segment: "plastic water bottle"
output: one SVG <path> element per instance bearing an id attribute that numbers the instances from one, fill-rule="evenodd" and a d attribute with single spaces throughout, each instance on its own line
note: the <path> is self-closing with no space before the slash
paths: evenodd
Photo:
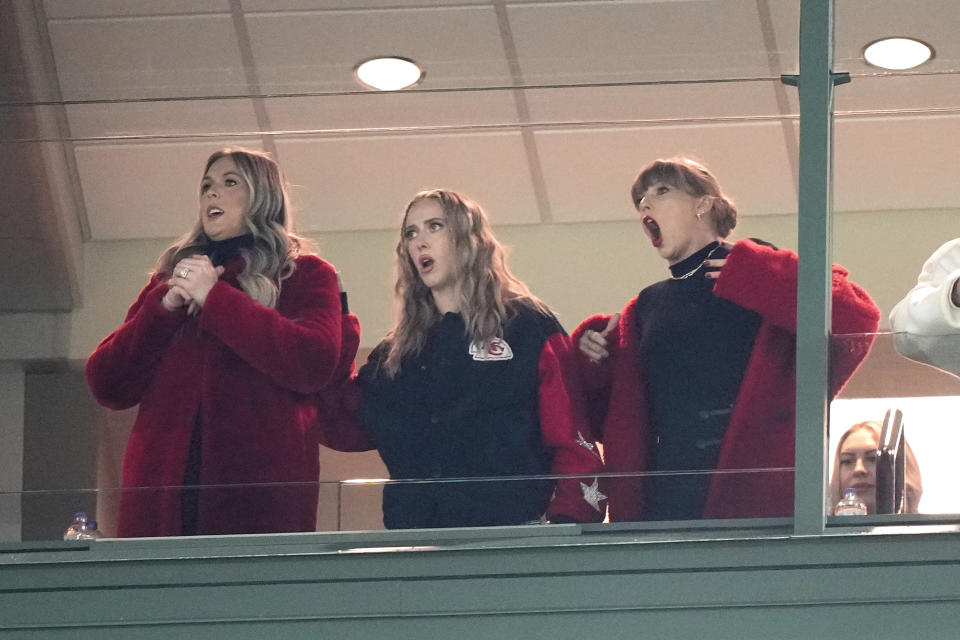
<path id="1" fill-rule="evenodd" d="M 87 520 L 80 532 L 77 538 L 79 540 L 98 540 L 101 536 L 101 534 L 97 527 L 97 522 L 94 520 Z"/>
<path id="2" fill-rule="evenodd" d="M 835 514 L 839 516 L 854 515 L 867 515 L 867 507 L 859 498 L 853 488 L 846 488 L 843 497 L 837 504 L 835 510 Z"/>
<path id="3" fill-rule="evenodd" d="M 87 515 L 83 511 L 75 513 L 74 519 L 67 528 L 63 536 L 63 540 L 77 540 L 87 523 Z"/>

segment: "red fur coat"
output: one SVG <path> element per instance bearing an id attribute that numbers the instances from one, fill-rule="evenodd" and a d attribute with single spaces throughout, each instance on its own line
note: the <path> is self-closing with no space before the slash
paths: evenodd
<path id="1" fill-rule="evenodd" d="M 793 251 L 779 250 L 746 239 L 735 244 L 714 288 L 714 294 L 760 315 L 761 323 L 719 455 L 717 468 L 721 470 L 793 467 L 795 435 L 795 365 L 797 306 L 797 256 Z M 608 334 L 610 357 L 597 365 L 580 353 L 581 375 L 589 391 L 592 424 L 598 429 L 605 450 L 605 471 L 609 473 L 645 471 L 651 428 L 644 383 L 637 364 L 636 298 L 627 304 L 617 327 Z M 711 479 L 703 514 L 705 518 L 734 518 L 788 516 L 793 514 L 793 471 L 770 473 L 715 474 Z M 832 330 L 834 334 L 873 333 L 879 325 L 879 310 L 864 290 L 847 280 L 847 270 L 833 266 Z M 644 511 L 642 481 L 636 478 L 609 480 L 604 491 L 608 496 L 612 521 L 637 521 Z M 836 395 L 866 355 L 873 338 L 865 337 L 855 350 L 847 343 L 831 352 L 831 399 Z M 595 316 L 584 321 L 571 336 L 576 345 L 586 330 L 603 331 L 611 316 Z"/>
<path id="2" fill-rule="evenodd" d="M 314 530 L 317 509 L 318 445 L 314 429 L 316 393 L 353 359 L 358 339 L 349 340 L 354 353 L 341 354 L 341 311 L 335 272 L 331 265 L 310 254 L 298 257 L 293 275 L 282 282 L 276 309 L 266 308 L 239 289 L 236 277 L 244 265 L 239 257 L 227 263 L 225 273 L 212 288 L 199 315 L 190 318 L 183 309 L 168 313 L 160 302 L 167 289 L 166 278 L 155 274 L 128 312 L 125 322 L 100 343 L 87 362 L 87 380 L 99 403 L 118 410 L 140 404 L 138 417 L 125 450 L 119 536 L 159 536 L 180 534 L 180 491 L 195 423 L 201 428 L 201 485 L 234 485 L 254 483 L 302 483 L 295 486 L 258 486 L 202 488 L 198 497 L 198 533 L 217 534 Z"/>

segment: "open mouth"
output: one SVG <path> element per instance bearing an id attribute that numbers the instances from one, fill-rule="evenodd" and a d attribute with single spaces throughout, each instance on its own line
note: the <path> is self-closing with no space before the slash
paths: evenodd
<path id="1" fill-rule="evenodd" d="M 207 214 L 208 218 L 214 218 L 224 214 L 223 210 L 217 207 L 212 207 L 207 210 Z"/>
<path id="2" fill-rule="evenodd" d="M 646 232 L 650 238 L 654 247 L 660 247 L 662 244 L 662 236 L 660 228 L 657 222 L 651 216 L 645 216 L 642 220 L 643 225 Z"/>
<path id="3" fill-rule="evenodd" d="M 428 256 L 421 256 L 418 261 L 421 273 L 428 273 L 432 268 L 434 264 L 434 259 Z"/>

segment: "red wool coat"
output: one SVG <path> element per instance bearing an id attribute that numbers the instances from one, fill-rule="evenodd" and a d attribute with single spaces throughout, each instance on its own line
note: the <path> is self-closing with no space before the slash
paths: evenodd
<path id="1" fill-rule="evenodd" d="M 120 409 L 141 405 L 124 457 L 119 532 L 121 537 L 178 535 L 181 531 L 180 496 L 192 431 L 198 422 L 202 431 L 200 483 L 204 485 L 232 485 L 258 483 L 304 483 L 299 485 L 204 488 L 199 492 L 198 527 L 202 534 L 314 531 L 317 510 L 318 444 L 313 426 L 316 414 L 315 394 L 354 358 L 358 338 L 350 340 L 354 353 L 341 354 L 341 310 L 335 272 L 331 265 L 312 255 L 298 257 L 293 275 L 282 282 L 277 308 L 268 309 L 240 290 L 236 278 L 244 266 L 241 257 L 229 262 L 220 280 L 212 288 L 199 315 L 190 318 L 183 309 L 168 313 L 160 302 L 167 290 L 166 277 L 154 275 L 128 312 L 125 322 L 100 343 L 87 362 L 87 379 L 95 398 L 106 407 Z"/>
<path id="2" fill-rule="evenodd" d="M 795 438 L 795 365 L 797 302 L 797 255 L 792 251 L 776 249 L 743 239 L 733 247 L 714 287 L 714 294 L 760 315 L 761 323 L 719 455 L 717 470 L 793 467 Z M 589 395 L 592 423 L 599 431 L 605 450 L 605 471 L 609 473 L 645 471 L 652 433 L 643 378 L 637 366 L 639 337 L 636 326 L 635 299 L 626 305 L 617 327 L 607 335 L 609 357 L 597 365 L 580 353 L 579 366 Z M 716 474 L 711 478 L 703 518 L 738 518 L 788 516 L 793 514 L 793 471 L 771 473 Z M 864 290 L 847 280 L 847 270 L 833 266 L 832 330 L 834 334 L 872 333 L 877 330 L 880 312 Z M 636 521 L 642 518 L 644 503 L 642 480 L 638 478 L 608 479 L 604 492 L 608 495 L 611 521 Z M 853 349 L 848 341 L 835 345 L 831 354 L 830 397 L 834 397 L 866 356 L 873 338 L 865 336 Z M 603 331 L 611 317 L 598 315 L 585 320 L 571 336 L 575 345 L 586 330 Z"/>

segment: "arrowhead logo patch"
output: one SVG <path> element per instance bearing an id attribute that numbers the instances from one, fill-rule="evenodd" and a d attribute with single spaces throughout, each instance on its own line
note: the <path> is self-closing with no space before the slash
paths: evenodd
<path id="1" fill-rule="evenodd" d="M 476 344 L 471 344 L 469 351 L 474 361 L 486 361 L 509 360 L 513 359 L 513 353 L 511 348 L 507 342 L 500 338 L 493 338 L 485 350 Z"/>

